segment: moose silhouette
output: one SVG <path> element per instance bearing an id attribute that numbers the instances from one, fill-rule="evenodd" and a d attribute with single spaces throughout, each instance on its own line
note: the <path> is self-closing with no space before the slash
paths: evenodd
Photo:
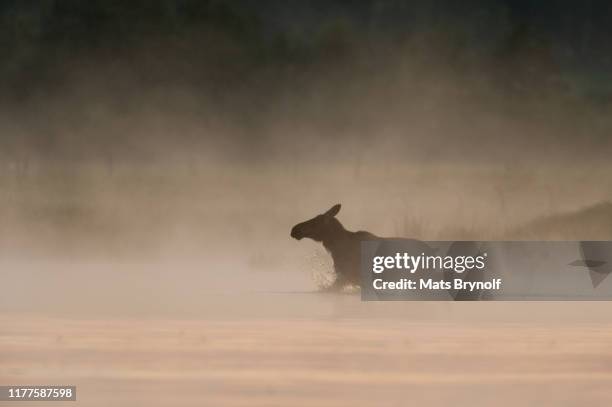
<path id="1" fill-rule="evenodd" d="M 386 255 L 393 254 L 399 249 L 410 248 L 414 253 L 435 254 L 438 250 L 419 240 L 407 238 L 386 238 L 378 236 L 366 231 L 360 231 L 354 232 L 346 230 L 336 217 L 341 208 L 341 204 L 336 204 L 326 212 L 306 221 L 296 224 L 291 230 L 291 237 L 300 240 L 304 238 L 309 238 L 317 242 L 321 242 L 326 249 L 332 256 L 336 278 L 333 284 L 323 290 L 328 291 L 338 291 L 348 285 L 361 285 L 361 242 L 366 241 L 374 241 L 378 243 L 377 255 Z M 450 246 L 449 253 L 456 255 L 477 252 L 478 248 L 473 245 L 458 242 Z M 457 297 L 457 293 L 453 293 L 453 298 Z M 453 276 L 445 276 L 447 280 Z"/>
<path id="2" fill-rule="evenodd" d="M 348 285 L 359 285 L 360 277 L 360 249 L 361 241 L 381 239 L 374 234 L 364 231 L 353 232 L 346 230 L 336 217 L 341 208 L 341 204 L 336 204 L 326 212 L 306 221 L 296 224 L 291 230 L 291 237 L 300 240 L 304 238 L 309 238 L 317 242 L 321 242 L 332 257 L 337 278 L 332 285 L 325 289 L 329 291 L 337 291 Z"/>
<path id="3" fill-rule="evenodd" d="M 321 242 L 332 257 L 336 279 L 333 284 L 323 289 L 326 291 L 338 291 L 348 285 L 359 286 L 361 273 L 360 267 L 361 259 L 361 241 L 375 241 L 381 244 L 377 254 L 394 253 L 397 242 L 403 242 L 403 247 L 410 246 L 417 253 L 432 253 L 432 248 L 419 240 L 404 238 L 383 238 L 366 231 L 347 231 L 336 217 L 341 208 L 341 204 L 336 204 L 324 213 L 294 226 L 291 231 L 291 237 L 296 239 L 309 238 L 317 242 Z"/>

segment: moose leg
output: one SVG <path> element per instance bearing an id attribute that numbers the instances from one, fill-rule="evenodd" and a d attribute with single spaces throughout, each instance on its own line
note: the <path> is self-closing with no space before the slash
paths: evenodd
<path id="1" fill-rule="evenodd" d="M 338 274 L 336 279 L 331 285 L 324 288 L 320 291 L 327 292 L 338 292 L 342 290 L 347 284 L 347 280 L 341 275 Z"/>

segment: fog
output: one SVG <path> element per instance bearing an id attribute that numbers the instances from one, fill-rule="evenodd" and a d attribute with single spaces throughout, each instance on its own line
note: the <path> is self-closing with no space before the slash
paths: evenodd
<path id="1" fill-rule="evenodd" d="M 139 17 L 97 2 L 89 15 L 79 6 L 5 6 L 5 38 L 13 40 L 3 72 L 0 112 L 0 252 L 4 281 L 13 288 L 2 297 L 2 310 L 88 314 L 214 315 L 222 304 L 228 315 L 278 315 L 284 303 L 295 303 L 295 315 L 342 315 L 354 307 L 365 309 L 354 295 L 332 301 L 296 294 L 316 290 L 319 277 L 331 271 L 331 263 L 317 243 L 290 240 L 290 227 L 342 202 L 340 219 L 349 230 L 367 230 L 379 235 L 439 239 L 545 238 L 608 239 L 607 213 L 571 228 L 532 230 L 530 221 L 582 209 L 612 198 L 609 165 L 610 106 L 605 97 L 590 90 L 600 79 L 575 68 L 567 51 L 596 53 L 602 49 L 579 47 L 556 30 L 540 32 L 512 8 L 490 6 L 488 20 L 471 14 L 460 17 L 426 8 L 412 8 L 410 29 L 389 20 L 393 10 L 382 8 L 364 29 L 362 14 L 307 11 L 291 31 L 279 20 L 263 29 L 255 21 L 270 23 L 248 7 L 202 6 L 206 13 L 192 21 L 180 10 L 168 15 L 158 10 Z M 277 5 L 275 16 L 288 11 Z M 100 26 L 98 14 L 109 20 Z"/>

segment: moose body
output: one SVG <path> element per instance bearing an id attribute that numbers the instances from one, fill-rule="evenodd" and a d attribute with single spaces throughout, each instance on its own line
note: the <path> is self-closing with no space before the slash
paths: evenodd
<path id="1" fill-rule="evenodd" d="M 293 226 L 290 236 L 296 239 L 308 238 L 321 243 L 332 256 L 336 278 L 335 282 L 326 290 L 337 291 L 348 285 L 360 285 L 361 241 L 385 241 L 393 239 L 379 237 L 367 231 L 360 231 L 354 232 L 346 230 L 336 217 L 341 208 L 341 204 L 336 204 L 326 212 L 311 219 Z M 429 251 L 428 247 L 420 242 L 410 239 L 401 239 L 417 243 L 419 247 L 423 246 L 423 251 Z"/>

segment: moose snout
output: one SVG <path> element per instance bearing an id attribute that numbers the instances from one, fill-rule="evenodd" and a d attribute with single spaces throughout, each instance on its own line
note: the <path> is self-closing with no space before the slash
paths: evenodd
<path id="1" fill-rule="evenodd" d="M 295 239 L 300 240 L 304 237 L 303 236 L 302 234 L 297 227 L 298 226 L 294 226 L 291 230 L 290 236 Z"/>

